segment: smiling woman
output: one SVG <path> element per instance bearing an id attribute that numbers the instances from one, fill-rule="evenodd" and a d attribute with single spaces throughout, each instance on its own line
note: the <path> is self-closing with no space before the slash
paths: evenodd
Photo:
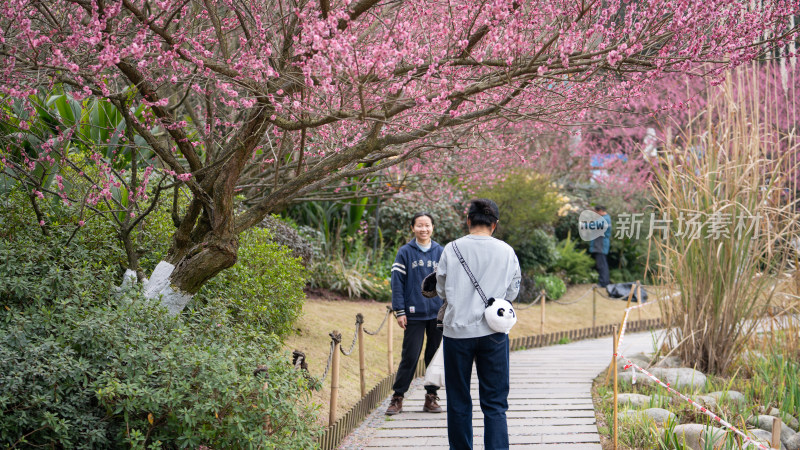
<path id="1" fill-rule="evenodd" d="M 433 219 L 428 213 L 417 213 L 412 219 L 412 230 L 418 244 L 423 247 L 429 247 L 431 242 L 431 238 L 433 230 Z"/>
<path id="2" fill-rule="evenodd" d="M 434 221 L 431 213 L 419 212 L 412 217 L 410 225 L 414 238 L 399 250 L 392 268 L 392 305 L 399 325 L 404 331 L 401 360 L 393 387 L 394 394 L 386 415 L 393 415 L 402 412 L 403 395 L 408 389 L 413 378 L 424 340 L 427 335 L 425 362 L 426 366 L 430 363 L 441 341 L 442 331 L 437 326 L 436 316 L 443 302 L 438 296 L 427 298 L 422 295 L 421 286 L 424 278 L 435 271 L 443 248 L 431 238 L 433 233 Z M 426 386 L 426 393 L 424 412 L 442 412 L 438 404 L 437 386 Z"/>

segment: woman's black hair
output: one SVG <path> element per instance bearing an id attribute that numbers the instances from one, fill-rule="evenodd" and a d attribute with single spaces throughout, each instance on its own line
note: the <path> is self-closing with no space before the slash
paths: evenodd
<path id="1" fill-rule="evenodd" d="M 499 218 L 499 209 L 496 203 L 492 200 L 483 198 L 484 199 L 476 199 L 471 201 L 468 210 L 467 216 L 471 226 L 486 226 L 490 227 L 498 222 Z"/>
<path id="2" fill-rule="evenodd" d="M 413 228 L 417 219 L 420 217 L 427 217 L 431 220 L 431 224 L 435 226 L 435 222 L 433 217 L 430 213 L 426 212 L 417 212 L 412 218 L 410 224 L 410 228 L 414 229 Z"/>

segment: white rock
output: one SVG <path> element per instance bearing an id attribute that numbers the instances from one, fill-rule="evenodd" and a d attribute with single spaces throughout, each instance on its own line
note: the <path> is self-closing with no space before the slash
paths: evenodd
<path id="1" fill-rule="evenodd" d="M 716 391 L 708 394 L 707 395 L 714 398 L 718 403 L 724 403 L 728 402 L 743 405 L 747 403 L 746 397 L 740 392 L 736 391 Z"/>
<path id="2" fill-rule="evenodd" d="M 650 405 L 650 397 L 645 395 L 632 393 L 623 393 L 618 395 L 618 406 L 627 406 L 631 407 L 636 408 L 646 407 Z"/>
<path id="3" fill-rule="evenodd" d="M 800 423 L 797 418 L 785 413 L 774 407 L 770 407 L 769 411 L 765 411 L 765 407 L 760 407 L 759 410 L 764 413 L 771 416 L 781 418 L 785 425 L 795 431 L 800 431 L 798 430 Z"/>
<path id="4" fill-rule="evenodd" d="M 767 431 L 760 429 L 752 429 L 746 431 L 749 436 L 754 438 L 758 440 L 758 442 L 764 445 L 769 448 L 771 444 L 771 433 Z M 759 447 L 751 443 L 743 447 L 744 449 L 751 450 L 759 450 Z M 781 444 L 781 450 L 789 450 L 785 445 Z"/>
<path id="5" fill-rule="evenodd" d="M 654 365 L 657 367 L 670 368 L 679 368 L 683 366 L 682 362 L 679 357 L 675 356 L 671 356 L 664 358 Z"/>
<path id="6" fill-rule="evenodd" d="M 700 395 L 692 397 L 694 401 L 707 408 L 713 411 L 718 409 L 718 405 L 717 400 L 713 396 L 707 395 Z"/>
<path id="7" fill-rule="evenodd" d="M 685 388 L 692 388 L 696 390 L 704 390 L 706 383 L 706 377 L 703 373 L 693 369 L 687 368 L 652 368 L 651 373 L 662 381 L 669 384 L 672 387 L 679 390 Z"/>
<path id="8" fill-rule="evenodd" d="M 683 443 L 689 448 L 693 450 L 702 450 L 708 447 L 704 444 L 708 441 L 712 447 L 725 439 L 726 434 L 725 430 L 719 428 L 711 427 L 699 424 L 684 424 L 675 426 L 672 432 L 675 436 L 678 442 Z M 665 429 L 664 434 L 668 433 L 669 429 Z"/>
<path id="9" fill-rule="evenodd" d="M 618 368 L 618 372 L 621 372 L 625 370 L 624 367 L 629 364 L 626 359 L 630 360 L 640 367 L 647 369 L 650 365 L 650 357 L 643 353 L 638 353 L 630 355 L 625 355 L 625 358 L 619 358 L 617 362 Z"/>
<path id="10" fill-rule="evenodd" d="M 643 352 L 639 352 L 631 355 L 625 355 L 630 357 L 628 358 L 633 358 L 649 362 L 653 359 L 653 355 Z"/>
<path id="11" fill-rule="evenodd" d="M 677 416 L 670 411 L 660 408 L 649 408 L 644 410 L 626 410 L 619 413 L 620 418 L 634 417 L 637 421 L 652 421 L 658 426 L 663 426 L 668 424 L 670 420 L 677 420 Z"/>
<path id="12" fill-rule="evenodd" d="M 682 391 L 686 389 L 690 389 L 696 391 L 700 391 L 705 388 L 706 380 L 706 376 L 700 372 L 693 369 L 685 368 L 654 368 L 650 370 L 653 375 L 677 390 Z M 637 371 L 636 378 L 637 383 L 650 384 L 657 383 L 642 373 Z M 618 373 L 618 379 L 622 381 L 632 382 L 632 375 L 630 370 Z"/>
<path id="13" fill-rule="evenodd" d="M 773 424 L 775 417 L 768 415 L 759 415 L 747 419 L 747 423 L 768 432 L 772 432 Z M 794 431 L 787 426 L 781 424 L 780 440 L 783 443 L 787 442 L 790 438 L 796 434 Z"/>
<path id="14" fill-rule="evenodd" d="M 787 440 L 784 444 L 786 448 L 786 450 L 800 450 L 800 433 L 795 433 L 794 435 Z"/>

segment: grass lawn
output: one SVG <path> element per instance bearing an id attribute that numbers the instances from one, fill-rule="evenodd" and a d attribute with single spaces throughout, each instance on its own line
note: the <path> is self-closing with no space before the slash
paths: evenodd
<path id="1" fill-rule="evenodd" d="M 329 332 L 336 330 L 343 334 L 342 345 L 347 351 L 352 343 L 356 313 L 362 313 L 365 319 L 364 328 L 371 331 L 377 329 L 385 315 L 387 304 L 368 300 L 349 300 L 341 298 L 316 298 L 312 294 L 304 305 L 302 317 L 295 323 L 296 333 L 288 338 L 285 345 L 289 351 L 297 349 L 306 353 L 310 374 L 320 377 L 326 366 L 330 345 Z M 590 292 L 577 302 L 566 306 L 549 301 L 545 306 L 546 318 L 544 333 L 588 327 L 592 325 L 592 296 Z M 342 417 L 360 398 L 358 351 L 357 346 L 350 357 L 341 355 L 339 395 L 337 417 Z M 387 375 L 387 326 L 376 336 L 366 335 L 366 385 L 368 391 Z M 510 334 L 510 338 L 540 334 L 541 306 L 537 305 L 527 308 L 521 304 L 518 312 L 518 322 Z M 624 300 L 610 300 L 597 295 L 597 325 L 620 323 L 626 304 Z M 320 422 L 327 423 L 330 395 L 330 377 L 323 384 L 323 390 L 314 394 L 313 401 L 320 405 Z M 591 289 L 591 285 L 578 285 L 570 287 L 560 301 L 569 302 L 577 299 Z M 402 339 L 402 331 L 394 321 L 394 371 L 399 363 Z M 659 306 L 654 305 L 639 309 L 642 319 L 660 317 Z M 639 320 L 639 312 L 634 312 L 629 320 Z M 649 292 L 651 300 L 655 298 L 654 292 Z"/>

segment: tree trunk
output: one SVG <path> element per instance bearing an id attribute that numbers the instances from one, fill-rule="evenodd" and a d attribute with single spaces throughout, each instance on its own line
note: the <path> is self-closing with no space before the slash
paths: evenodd
<path id="1" fill-rule="evenodd" d="M 186 293 L 195 294 L 203 285 L 207 281 L 223 270 L 233 266 L 236 262 L 239 243 L 237 236 L 233 235 L 222 237 L 211 235 L 208 240 L 197 245 L 190 253 L 174 263 L 175 268 L 171 276 L 171 284 Z"/>
<path id="2" fill-rule="evenodd" d="M 161 302 L 173 316 L 180 313 L 191 299 L 207 281 L 223 270 L 232 266 L 237 262 L 238 240 L 237 236 L 219 237 L 209 234 L 206 241 L 194 245 L 190 250 L 178 249 L 157 265 L 148 281 L 144 284 L 144 293 L 147 298 L 160 298 Z"/>

